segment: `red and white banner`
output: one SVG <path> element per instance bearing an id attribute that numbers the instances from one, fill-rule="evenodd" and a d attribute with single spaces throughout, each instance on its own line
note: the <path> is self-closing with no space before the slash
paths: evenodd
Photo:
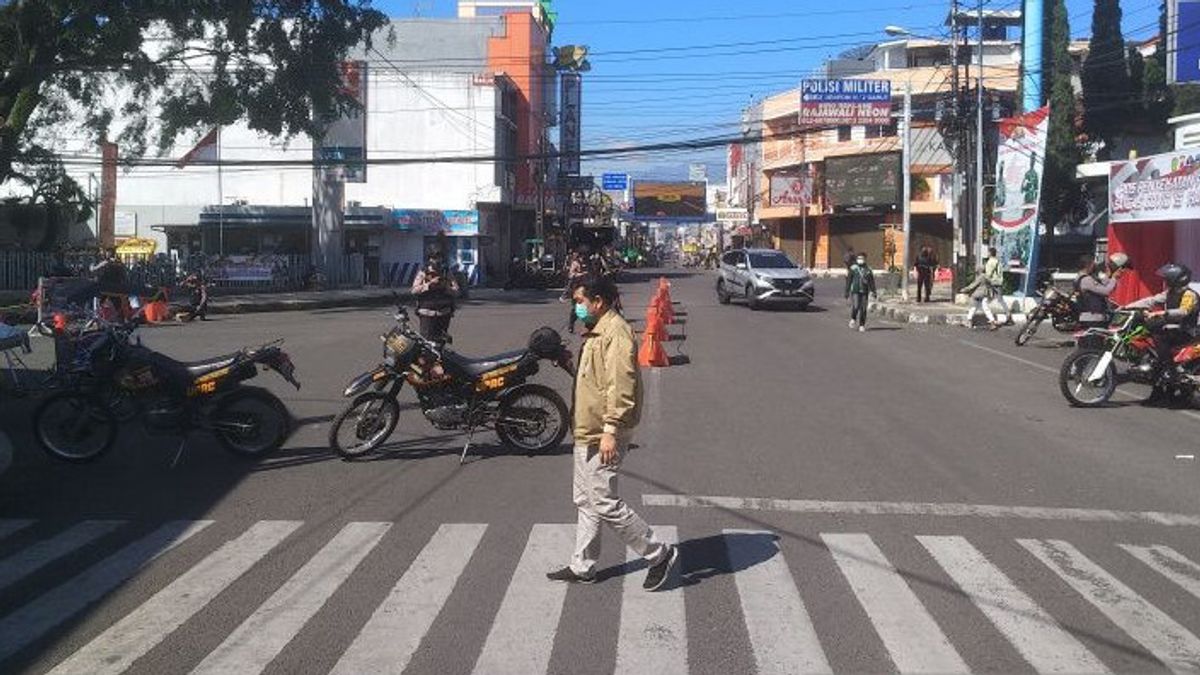
<path id="1" fill-rule="evenodd" d="M 1179 151 L 1128 161 L 1113 161 L 1110 166 L 1109 189 L 1109 222 L 1134 222 L 1188 220 L 1200 219 L 1200 151 Z"/>
<path id="2" fill-rule="evenodd" d="M 193 148 L 177 161 L 176 168 L 183 168 L 192 163 L 197 162 L 209 163 L 219 161 L 219 128 L 215 127 L 202 137 Z"/>

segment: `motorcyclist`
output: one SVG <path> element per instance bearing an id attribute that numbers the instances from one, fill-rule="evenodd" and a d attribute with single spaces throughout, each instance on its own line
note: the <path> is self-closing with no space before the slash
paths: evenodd
<path id="1" fill-rule="evenodd" d="M 459 292 L 459 286 L 453 275 L 449 274 L 440 255 L 435 253 L 430 255 L 424 268 L 417 274 L 411 291 L 417 299 L 417 312 L 421 334 L 431 340 L 443 342 L 447 341 L 450 323 L 456 308 L 456 297 Z"/>
<path id="2" fill-rule="evenodd" d="M 1177 263 L 1168 263 L 1157 270 L 1156 274 L 1164 280 L 1164 292 L 1126 305 L 1124 309 L 1149 309 L 1162 306 L 1161 310 L 1147 312 L 1147 327 L 1155 338 L 1161 376 L 1155 386 L 1150 401 L 1160 401 L 1167 397 L 1178 374 L 1173 362 L 1174 353 L 1181 347 L 1193 341 L 1200 313 L 1200 294 L 1189 287 L 1193 274 L 1187 266 Z"/>
<path id="3" fill-rule="evenodd" d="M 1081 258 L 1079 273 L 1074 283 L 1074 289 L 1078 295 L 1079 325 L 1084 328 L 1108 326 L 1109 320 L 1109 297 L 1116 288 L 1118 279 L 1124 269 L 1121 267 L 1113 268 L 1113 262 L 1106 260 L 1106 275 L 1102 276 L 1100 268 L 1093 256 L 1086 255 Z"/>

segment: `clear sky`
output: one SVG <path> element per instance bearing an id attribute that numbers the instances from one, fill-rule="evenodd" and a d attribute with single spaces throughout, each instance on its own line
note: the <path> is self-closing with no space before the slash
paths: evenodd
<path id="1" fill-rule="evenodd" d="M 593 70 L 583 77 L 583 145 L 585 149 L 724 136 L 738 132 L 739 112 L 753 100 L 797 86 L 800 79 L 827 59 L 851 47 L 884 39 L 883 26 L 898 24 L 917 34 L 945 37 L 950 0 L 689 0 L 555 0 L 559 21 L 553 39 L 555 45 L 584 44 L 590 47 Z M 724 178 L 724 150 L 701 152 L 673 152 L 585 163 L 585 174 L 624 170 L 642 177 L 685 179 L 689 162 L 708 163 L 710 181 Z M 1156 33 L 1160 0 L 1122 0 L 1126 38 L 1144 38 Z M 375 0 L 373 5 L 395 17 L 455 15 L 455 0 Z M 1093 0 L 1067 0 L 1072 35 L 1085 38 L 1089 35 Z M 1021 0 L 984 0 L 987 9 L 1018 9 Z"/>

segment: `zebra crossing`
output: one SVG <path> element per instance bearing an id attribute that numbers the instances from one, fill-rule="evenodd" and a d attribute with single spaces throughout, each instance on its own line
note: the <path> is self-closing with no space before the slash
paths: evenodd
<path id="1" fill-rule="evenodd" d="M 1116 542 L 1084 546 L 1057 539 L 1014 539 L 1006 556 L 964 535 L 913 536 L 917 547 L 1032 671 L 1048 673 L 1105 672 L 1118 669 L 1096 644 L 1111 639 L 1139 645 L 1148 665 L 1154 660 L 1173 671 L 1200 671 L 1200 565 L 1186 552 L 1161 544 Z M 561 564 L 574 544 L 574 525 L 545 523 L 532 525 L 512 569 L 478 564 L 477 556 L 487 545 L 488 524 L 442 524 L 423 543 L 392 585 L 372 597 L 369 617 L 340 648 L 332 674 L 402 673 L 423 650 L 471 650 L 475 674 L 548 672 L 572 586 L 547 582 L 543 573 Z M 0 603 L 30 577 L 51 577 L 60 563 L 73 560 L 83 570 L 49 582 L 46 589 L 0 607 L 0 669 L 37 655 L 36 648 L 119 588 L 134 583 L 168 552 L 196 545 L 215 520 L 171 521 L 137 535 L 136 523 L 118 520 L 87 520 L 66 526 L 41 526 L 34 520 L 0 520 Z M 197 617 L 214 605 L 237 603 L 229 588 L 265 567 L 307 527 L 301 520 L 264 520 L 228 528 L 230 536 L 210 551 L 193 551 L 197 561 L 157 588 L 148 588 L 145 599 L 48 667 L 50 673 L 121 674 L 175 634 L 197 629 Z M 396 528 L 392 522 L 346 522 L 282 582 L 263 589 L 267 599 L 239 609 L 238 622 L 204 657 L 183 667 L 197 674 L 264 672 L 283 653 L 306 648 L 297 638 L 305 628 L 335 619 L 321 613 Z M 748 640 L 743 649 L 759 673 L 833 672 L 840 661 L 827 616 L 813 615 L 799 579 L 810 570 L 793 568 L 778 535 L 764 530 L 726 529 L 720 535 L 732 590 Z M 822 532 L 818 538 L 831 565 L 819 585 L 848 594 L 862 611 L 897 672 L 965 672 L 973 669 L 970 654 L 943 629 L 956 619 L 937 615 L 886 544 L 863 532 Z M 613 662 L 618 673 L 680 673 L 695 665 L 689 656 L 687 585 L 652 595 L 641 590 L 641 562 L 629 559 L 630 573 L 587 591 L 620 594 Z M 504 589 L 497 607 L 477 607 L 492 617 L 482 644 L 443 646 L 426 639 L 463 579 L 488 574 Z M 1116 635 L 1102 639 L 1078 629 L 1078 616 L 1056 616 L 1045 596 L 1066 594 L 1096 614 Z M 1169 606 L 1159 607 L 1134 587 L 1145 587 L 1144 575 L 1177 591 Z M 665 541 L 682 541 L 677 527 L 655 528 Z M 1028 582 L 1036 574 L 1052 581 L 1050 586 Z"/>

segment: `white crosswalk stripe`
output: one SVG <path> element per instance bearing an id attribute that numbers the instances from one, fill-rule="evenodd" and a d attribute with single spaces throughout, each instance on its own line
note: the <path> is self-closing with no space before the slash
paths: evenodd
<path id="1" fill-rule="evenodd" d="M 567 591 L 567 584 L 547 582 L 545 572 L 563 564 L 573 550 L 575 525 L 535 524 L 533 528 L 474 670 L 479 675 L 527 675 L 546 672 Z"/>
<path id="2" fill-rule="evenodd" d="M 1147 565 L 1180 586 L 1191 595 L 1200 598 L 1200 566 L 1168 546 L 1147 546 L 1121 545 L 1122 548 Z"/>
<path id="3" fill-rule="evenodd" d="M 866 534 L 821 534 L 822 538 L 874 626 L 899 672 L 964 672 L 969 669 L 927 610 L 875 543 Z"/>
<path id="4" fill-rule="evenodd" d="M 97 675 L 122 672 L 197 612 L 302 524 L 296 521 L 260 521 L 237 538 L 225 544 L 61 663 L 51 671 L 52 675 Z"/>
<path id="5" fill-rule="evenodd" d="M 657 673 L 678 673 L 687 671 L 687 646 L 684 599 L 682 593 L 672 592 L 649 593 L 642 588 L 643 574 L 628 573 L 623 580 L 622 606 L 618 635 L 616 665 L 615 672 L 620 674 Z M 668 526 L 657 526 L 652 529 L 661 542 L 674 544 L 678 542 L 677 528 Z M 634 554 L 628 552 L 627 561 L 641 560 Z"/>
<path id="6" fill-rule="evenodd" d="M 370 673 L 381 675 L 398 674 L 404 670 L 450 594 L 482 538 L 487 526 L 480 524 L 448 524 L 441 526 L 376 610 L 332 671 L 332 675 L 356 675 Z"/>
<path id="7" fill-rule="evenodd" d="M 242 674 L 259 673 L 276 657 L 306 623 L 324 604 L 382 538 L 390 527 L 390 523 L 368 523 L 356 522 L 347 525 L 250 617 L 245 621 L 192 672 L 208 675 L 237 672 Z"/>
<path id="8" fill-rule="evenodd" d="M 0 620 L 0 661 L 7 658 L 130 579 L 147 564 L 211 525 L 213 521 L 174 521 L 159 528 L 150 534 L 132 543 L 75 577 Z"/>
<path id="9" fill-rule="evenodd" d="M 1132 638 L 1140 643 L 1156 658 L 1174 671 L 1195 671 L 1200 669 L 1200 639 L 1085 556 L 1069 543 L 1058 540 L 1019 539 L 1019 543 Z"/>
<path id="10" fill-rule="evenodd" d="M 741 530 L 724 530 L 726 550 L 732 568 L 759 674 L 822 673 L 832 672 L 810 617 L 774 536 L 769 532 Z"/>
<path id="11" fill-rule="evenodd" d="M 283 582 L 263 591 L 266 601 L 243 609 L 229 589 L 265 572 L 281 547 L 304 523 L 296 521 L 258 521 L 239 531 L 157 590 L 51 669 L 50 673 L 121 673 L 182 630 L 208 631 L 198 614 L 211 604 L 214 612 L 238 611 L 235 629 L 202 638 L 216 647 L 172 668 L 202 674 L 266 672 L 281 657 L 293 659 L 311 646 L 296 638 L 338 618 L 323 610 L 381 548 L 392 523 L 354 522 L 344 524 Z M 476 653 L 475 673 L 548 673 L 570 584 L 548 582 L 543 574 L 562 565 L 574 545 L 573 524 L 534 524 L 510 579 L 495 580 L 507 585 L 482 645 L 432 642 L 426 638 L 463 579 L 495 570 L 474 560 L 489 526 L 481 524 L 444 524 L 427 540 L 390 589 L 380 587 L 378 604 L 362 628 L 349 637 L 331 672 L 336 675 L 395 674 L 405 671 L 419 652 L 440 661 L 447 649 Z M 1017 539 L 1032 556 L 1000 565 L 964 536 L 916 536 L 916 540 L 954 585 L 1015 649 L 1006 667 L 1021 669 L 1018 653 L 1036 673 L 1106 672 L 1114 668 L 1064 626 L 1068 621 L 1039 606 L 1039 595 L 1076 593 L 1102 616 L 1114 637 L 1122 631 L 1143 647 L 1144 664 L 1152 657 L 1176 671 L 1200 669 L 1200 639 L 1192 633 L 1200 623 L 1195 604 L 1171 607 L 1174 619 L 1064 540 Z M 839 635 L 840 622 L 821 634 L 817 629 L 828 617 L 812 615 L 795 579 L 814 570 L 794 569 L 771 531 L 729 529 L 722 532 L 732 585 L 744 624 L 745 657 L 758 674 L 831 672 L 849 648 L 839 641 L 823 642 L 820 635 Z M 970 668 L 941 627 L 962 618 L 934 614 L 946 610 L 926 605 L 872 537 L 861 533 L 822 533 L 832 566 L 817 568 L 821 578 L 806 580 L 805 587 L 852 594 L 897 672 L 964 672 Z M 116 549 L 82 572 L 0 618 L 0 666 L 134 577 L 156 558 L 213 524 L 210 520 L 171 522 Z M 602 592 L 621 593 L 618 624 L 608 625 L 617 673 L 683 674 L 693 667 L 684 587 L 649 594 L 641 588 L 644 564 L 632 562 L 630 572 Z M 84 521 L 31 542 L 0 561 L 0 591 L 15 592 L 30 574 L 52 578 L 59 560 L 79 557 L 122 535 L 129 524 L 122 521 Z M 1113 544 L 1143 563 L 1144 574 L 1183 589 L 1188 604 L 1200 599 L 1200 565 L 1165 545 Z M 663 541 L 678 542 L 681 536 L 674 526 L 655 527 Z M 1030 570 L 1039 573 L 1041 587 L 1028 587 Z"/>
<path id="12" fill-rule="evenodd" d="M 1027 595 L 1017 588 L 1002 571 L 990 562 L 962 536 L 918 536 L 920 542 L 954 581 L 1036 670 L 1043 673 L 1087 673 L 1107 672 L 1108 668 Z"/>
<path id="13" fill-rule="evenodd" d="M 78 524 L 49 539 L 37 543 L 0 561 L 0 590 L 5 588 L 60 558 L 65 556 L 113 531 L 126 522 L 118 520 L 88 520 Z"/>

